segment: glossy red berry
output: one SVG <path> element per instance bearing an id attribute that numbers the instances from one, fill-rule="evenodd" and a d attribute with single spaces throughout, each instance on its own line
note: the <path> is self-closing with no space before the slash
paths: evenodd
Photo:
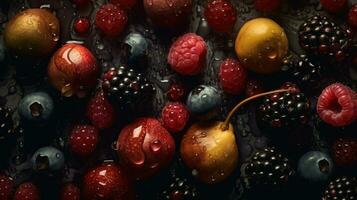
<path id="1" fill-rule="evenodd" d="M 132 184 L 129 180 L 127 176 L 124 172 L 121 167 L 116 164 L 112 163 L 104 163 L 86 173 L 83 180 L 83 185 L 82 190 L 84 199 L 87 200 L 133 200 L 135 195 L 133 191 Z"/>
<path id="2" fill-rule="evenodd" d="M 357 117 L 357 94 L 350 88 L 340 83 L 336 83 L 331 85 L 324 89 L 318 99 L 317 106 L 317 111 L 321 119 L 327 123 L 333 126 L 346 126 L 356 121 Z"/>
<path id="3" fill-rule="evenodd" d="M 247 97 L 250 97 L 261 93 L 264 92 L 264 87 L 263 89 L 262 83 L 257 80 L 253 79 L 249 80 L 248 79 L 246 86 L 245 93 Z"/>
<path id="4" fill-rule="evenodd" d="M 174 103 L 169 103 L 163 108 L 161 116 L 164 127 L 171 132 L 174 133 L 182 131 L 185 127 L 189 118 L 189 112 L 185 105 L 181 103 L 176 102 Z"/>
<path id="5" fill-rule="evenodd" d="M 277 10 L 280 6 L 281 4 L 281 0 L 254 0 L 254 5 L 256 10 L 260 12 L 273 12 Z"/>
<path id="6" fill-rule="evenodd" d="M 12 178 L 6 175 L 2 174 L 0 174 L 0 199 L 3 200 L 10 200 L 11 198 L 12 193 L 14 188 L 14 183 Z"/>
<path id="7" fill-rule="evenodd" d="M 242 93 L 246 87 L 247 71 L 239 62 L 238 60 L 230 58 L 228 58 L 221 63 L 219 71 L 219 76 L 220 84 L 223 90 L 228 93 L 230 94 L 237 95 Z"/>
<path id="8" fill-rule="evenodd" d="M 355 138 L 339 138 L 334 142 L 332 150 L 332 154 L 334 161 L 335 165 L 341 167 L 352 167 L 357 166 L 357 139 Z"/>
<path id="9" fill-rule="evenodd" d="M 215 32 L 222 33 L 226 33 L 230 32 L 233 28 L 235 24 L 237 17 L 236 9 L 235 8 L 233 4 L 228 0 L 214 0 L 210 2 L 209 2 L 206 8 L 205 7 L 204 15 L 209 25 Z"/>
<path id="10" fill-rule="evenodd" d="M 72 152 L 78 156 L 84 157 L 88 156 L 95 151 L 96 148 L 98 143 L 98 131 L 95 127 L 88 125 L 76 125 L 71 131 L 68 143 L 70 148 Z"/>
<path id="11" fill-rule="evenodd" d="M 114 108 L 107 98 L 107 96 L 101 91 L 100 91 L 96 93 L 96 94 L 89 102 L 87 106 L 86 113 L 86 115 L 93 125 L 99 129 L 105 129 L 109 128 L 113 125 L 115 117 L 115 113 Z"/>
<path id="12" fill-rule="evenodd" d="M 83 35 L 87 34 L 90 28 L 90 22 L 88 18 L 84 17 L 79 17 L 81 18 L 76 19 L 74 23 L 74 28 L 75 32 L 79 34 L 79 35 Z"/>
<path id="13" fill-rule="evenodd" d="M 126 9 L 127 10 L 128 10 L 136 6 L 138 2 L 138 0 L 109 0 L 109 3 L 114 4 L 121 7 L 122 8 Z"/>
<path id="14" fill-rule="evenodd" d="M 90 0 L 72 0 L 72 1 L 76 6 L 81 7 L 87 6 L 90 2 Z"/>
<path id="15" fill-rule="evenodd" d="M 22 183 L 17 189 L 14 195 L 14 196 L 13 200 L 40 200 L 40 194 L 38 189 L 37 186 L 30 182 L 25 182 L 27 183 Z"/>
<path id="16" fill-rule="evenodd" d="M 97 27 L 107 36 L 114 37 L 120 35 L 123 31 L 127 24 L 128 19 L 127 14 L 124 10 L 117 6 L 112 4 L 105 4 L 100 7 L 96 14 L 96 20 L 95 22 Z"/>
<path id="17" fill-rule="evenodd" d="M 183 85 L 179 84 L 172 84 L 170 87 L 170 88 L 167 93 L 167 95 L 169 99 L 169 100 L 174 101 L 178 101 L 183 99 L 186 93 L 185 88 Z"/>
<path id="18" fill-rule="evenodd" d="M 80 190 L 75 184 L 71 183 L 67 183 L 61 188 L 60 195 L 60 200 L 80 200 Z"/>
<path id="19" fill-rule="evenodd" d="M 357 4 L 354 4 L 351 8 L 348 15 L 348 22 L 351 27 L 355 29 L 357 29 Z"/>
<path id="20" fill-rule="evenodd" d="M 320 0 L 320 2 L 323 8 L 328 12 L 332 13 L 336 13 L 340 12 L 347 7 L 347 0 Z"/>
<path id="21" fill-rule="evenodd" d="M 182 75 L 196 75 L 200 73 L 203 69 L 205 65 L 206 61 L 207 46 L 203 38 L 193 33 L 187 33 L 176 40 L 172 45 L 169 52 L 168 57 L 168 62 L 173 70 Z"/>

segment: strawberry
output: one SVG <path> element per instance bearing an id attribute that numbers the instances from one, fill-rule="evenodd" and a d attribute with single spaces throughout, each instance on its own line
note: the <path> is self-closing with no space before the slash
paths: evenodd
<path id="1" fill-rule="evenodd" d="M 14 184 L 12 178 L 3 174 L 0 174 L 0 199 L 3 200 L 10 200 L 11 195 L 13 191 Z"/>
<path id="2" fill-rule="evenodd" d="M 37 186 L 30 182 L 24 182 L 26 183 L 22 183 L 17 189 L 14 196 L 13 200 L 40 200 L 40 196 L 39 191 L 37 187 Z"/>
<path id="3" fill-rule="evenodd" d="M 237 17 L 236 18 L 237 15 L 235 7 L 227 0 L 214 0 L 210 2 L 209 2 L 204 12 L 204 15 L 210 27 L 215 31 L 219 33 L 226 33 L 230 32 L 233 28 L 235 24 Z"/>
<path id="4" fill-rule="evenodd" d="M 336 166 L 343 167 L 352 167 L 357 166 L 357 139 L 355 138 L 338 138 L 334 143 L 332 147 L 332 156 L 334 160 Z"/>
<path id="5" fill-rule="evenodd" d="M 120 35 L 126 26 L 127 24 L 128 19 L 127 14 L 124 10 L 117 6 L 112 4 L 105 4 L 100 7 L 96 14 L 96 18 L 95 21 L 96 25 L 106 36 L 113 37 Z"/>
<path id="6" fill-rule="evenodd" d="M 246 86 L 247 72 L 247 70 L 240 64 L 238 60 L 229 58 L 222 62 L 220 66 L 219 77 L 221 86 L 225 92 L 235 95 L 241 94 L 244 90 Z"/>
<path id="7" fill-rule="evenodd" d="M 98 143 L 98 131 L 95 127 L 88 125 L 76 125 L 73 129 L 70 135 L 68 143 L 70 148 L 73 153 L 81 157 L 86 157 L 88 156 L 95 151 L 96 148 Z"/>
<path id="8" fill-rule="evenodd" d="M 87 106 L 86 113 L 86 115 L 93 125 L 99 129 L 105 129 L 109 128 L 113 125 L 115 117 L 115 113 L 114 109 L 112 105 L 104 94 L 102 90 L 96 93 L 96 94 L 89 102 Z"/>

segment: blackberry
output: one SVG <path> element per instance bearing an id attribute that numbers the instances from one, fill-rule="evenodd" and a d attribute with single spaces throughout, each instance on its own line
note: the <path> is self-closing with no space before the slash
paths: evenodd
<path id="1" fill-rule="evenodd" d="M 353 200 L 357 199 L 357 179 L 354 177 L 338 177 L 338 178 L 330 182 L 328 186 L 323 195 L 322 200 Z"/>
<path id="2" fill-rule="evenodd" d="M 351 39 L 349 36 L 348 32 L 341 28 L 333 22 L 329 20 L 326 16 L 316 15 L 306 20 L 300 27 L 299 30 L 299 39 L 301 47 L 309 54 L 321 56 L 328 59 L 330 61 L 341 61 L 347 57 L 349 49 L 351 45 Z"/>
<path id="3" fill-rule="evenodd" d="M 116 68 L 111 68 L 107 71 L 105 73 L 103 77 L 103 84 L 102 82 L 103 91 L 107 94 L 109 98 L 117 103 L 122 109 L 128 108 L 132 108 L 136 104 L 140 102 L 148 97 L 152 95 L 155 90 L 152 84 L 150 84 L 142 74 L 136 72 L 132 69 L 121 66 L 122 67 Z"/>
<path id="4" fill-rule="evenodd" d="M 171 181 L 168 187 L 161 192 L 158 196 L 157 200 L 197 200 L 199 199 L 199 195 L 197 190 L 192 183 L 191 185 L 186 178 L 181 178 L 174 174 L 172 174 L 170 181 L 171 179 Z"/>
<path id="5" fill-rule="evenodd" d="M 303 93 L 296 91 L 298 92 L 288 92 L 276 94 L 269 96 L 264 98 L 262 104 L 258 108 L 257 114 L 258 120 L 263 126 L 268 127 L 275 128 L 292 129 L 296 127 L 307 123 L 310 115 L 310 103 L 307 97 Z"/>
<path id="6" fill-rule="evenodd" d="M 10 110 L 4 107 L 0 106 L 0 140 L 6 139 L 9 136 L 13 133 L 14 125 L 12 118 L 12 114 L 11 114 Z"/>
<path id="7" fill-rule="evenodd" d="M 279 187 L 287 185 L 294 172 L 287 158 L 282 156 L 280 153 L 276 152 L 275 148 L 266 148 L 266 149 L 256 152 L 252 157 L 247 164 L 244 169 L 243 175 L 244 181 L 247 187 L 251 189 L 253 188 L 256 189 L 278 189 Z"/>
<path id="8" fill-rule="evenodd" d="M 306 87 L 315 86 L 321 79 L 324 69 L 322 64 L 317 59 L 304 55 L 300 55 L 298 59 L 292 61 L 289 65 L 289 73 L 296 82 L 300 85 Z"/>

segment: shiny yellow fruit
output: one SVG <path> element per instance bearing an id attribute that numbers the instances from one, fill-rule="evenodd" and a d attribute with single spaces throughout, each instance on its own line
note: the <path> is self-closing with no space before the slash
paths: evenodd
<path id="1" fill-rule="evenodd" d="M 8 49 L 13 53 L 20 56 L 33 57 L 37 57 L 46 55 L 52 52 L 56 46 L 59 39 L 60 29 L 59 21 L 49 10 L 45 9 L 28 9 L 13 17 L 6 26 L 4 36 L 5 44 Z"/>
<path id="2" fill-rule="evenodd" d="M 255 72 L 259 73 L 268 74 L 273 73 L 279 70 L 288 51 L 288 40 L 286 35 L 282 27 L 272 20 L 267 18 L 256 18 L 245 23 L 240 30 L 236 39 L 235 46 L 235 50 L 238 57 L 242 64 L 248 69 Z"/>
<path id="3" fill-rule="evenodd" d="M 232 124 L 227 130 L 222 130 L 223 122 L 201 122 L 195 124 L 190 127 L 183 137 L 180 147 L 180 151 L 181 157 L 186 166 L 192 170 L 192 174 L 204 183 L 210 184 L 217 183 L 226 179 L 236 168 L 238 161 L 238 150 Z"/>

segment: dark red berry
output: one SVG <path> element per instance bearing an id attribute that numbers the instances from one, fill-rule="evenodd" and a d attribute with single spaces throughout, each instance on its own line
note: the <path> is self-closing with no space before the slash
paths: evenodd
<path id="1" fill-rule="evenodd" d="M 67 183 L 61 188 L 60 195 L 60 200 L 80 200 L 80 190 L 75 184 L 71 183 Z"/>
<path id="2" fill-rule="evenodd" d="M 341 167 L 352 167 L 357 166 L 357 139 L 353 138 L 339 138 L 334 142 L 332 150 L 332 156 L 334 160 L 335 165 Z"/>
<path id="3" fill-rule="evenodd" d="M 109 3 L 114 4 L 120 6 L 120 7 L 125 9 L 128 10 L 136 6 L 138 2 L 138 0 L 109 0 Z"/>
<path id="4" fill-rule="evenodd" d="M 321 95 L 319 96 L 317 104 L 317 111 L 321 119 L 327 123 L 333 126 L 346 126 L 354 122 L 357 118 L 357 94 L 350 88 L 340 83 L 336 83 L 331 85 L 324 89 Z"/>
<path id="5" fill-rule="evenodd" d="M 240 64 L 238 60 L 230 58 L 228 58 L 221 63 L 219 71 L 219 78 L 222 89 L 226 92 L 230 94 L 237 95 L 243 92 L 246 86 L 247 70 Z"/>
<path id="6" fill-rule="evenodd" d="M 30 182 L 25 182 L 27 183 L 22 183 L 17 189 L 14 195 L 14 196 L 13 200 L 40 200 L 40 196 L 39 191 L 37 187 L 37 186 Z"/>
<path id="7" fill-rule="evenodd" d="M 185 105 L 181 103 L 175 102 L 177 103 L 169 103 L 163 108 L 162 113 L 162 121 L 165 128 L 171 132 L 175 133 L 178 132 L 182 131 L 184 129 L 189 118 L 189 112 Z"/>
<path id="8" fill-rule="evenodd" d="M 237 15 L 236 10 L 234 6 L 230 1 L 226 0 L 214 0 L 210 2 L 209 2 L 204 12 L 204 15 L 210 27 L 215 31 L 219 33 L 225 33 L 230 32 L 233 28 L 235 24 L 237 17 Z"/>
<path id="9" fill-rule="evenodd" d="M 97 146 L 98 142 L 98 131 L 95 127 L 88 125 L 76 125 L 71 132 L 68 143 L 70 148 L 73 153 L 79 156 L 84 157 L 85 157 L 93 153 Z"/>
<path id="10" fill-rule="evenodd" d="M 183 99 L 186 93 L 184 86 L 180 84 L 172 84 L 170 88 L 167 93 L 167 95 L 169 99 L 169 100 L 174 101 L 178 101 Z"/>
<path id="11" fill-rule="evenodd" d="M 107 96 L 101 91 L 99 91 L 89 102 L 87 106 L 86 113 L 86 115 L 93 125 L 99 129 L 105 129 L 109 128 L 113 125 L 115 117 L 115 113 L 114 108 L 107 98 Z"/>
<path id="12" fill-rule="evenodd" d="M 74 28 L 75 32 L 81 35 L 85 35 L 84 34 L 88 33 L 90 27 L 90 23 L 89 19 L 85 17 L 81 17 L 81 18 L 76 19 L 74 23 Z"/>
<path id="13" fill-rule="evenodd" d="M 247 81 L 246 88 L 245 92 L 247 97 L 250 97 L 261 93 L 265 91 L 264 90 L 262 84 L 262 83 L 257 80 L 253 79 Z"/>
<path id="14" fill-rule="evenodd" d="M 320 0 L 320 2 L 323 8 L 328 12 L 333 13 L 337 13 L 341 11 L 346 8 L 347 4 L 347 0 Z"/>
<path id="15" fill-rule="evenodd" d="M 260 12 L 273 12 L 277 10 L 280 6 L 281 4 L 281 0 L 254 0 L 254 5 L 256 10 Z"/>
<path id="16" fill-rule="evenodd" d="M 354 4 L 351 8 L 348 15 L 348 22 L 351 27 L 355 29 L 357 29 L 357 4 Z"/>
<path id="17" fill-rule="evenodd" d="M 113 37 L 120 35 L 126 26 L 128 20 L 126 12 L 124 10 L 117 6 L 112 4 L 105 4 L 100 7 L 96 14 L 96 22 L 95 20 L 96 25 L 104 34 L 108 36 Z"/>
<path id="18" fill-rule="evenodd" d="M 3 200 L 10 200 L 10 198 L 14 188 L 13 188 L 14 186 L 13 179 L 10 177 L 3 174 L 0 174 L 0 199 Z"/>
<path id="19" fill-rule="evenodd" d="M 72 1 L 76 6 L 81 7 L 87 6 L 89 4 L 90 0 L 72 0 Z"/>

